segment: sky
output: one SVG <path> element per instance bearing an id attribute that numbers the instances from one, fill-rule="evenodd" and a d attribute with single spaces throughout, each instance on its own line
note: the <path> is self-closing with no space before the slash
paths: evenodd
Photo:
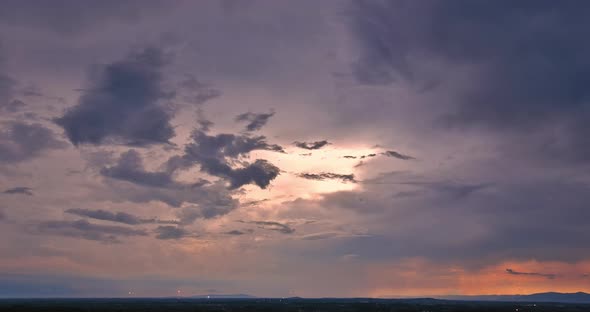
<path id="1" fill-rule="evenodd" d="M 590 37 L 590 2 L 579 0 L 453 0 L 391 1 L 181 0 L 53 0 L 51 4 L 25 0 L 0 0 L 0 297 L 136 297 L 242 293 L 267 297 L 395 297 L 590 291 Z"/>

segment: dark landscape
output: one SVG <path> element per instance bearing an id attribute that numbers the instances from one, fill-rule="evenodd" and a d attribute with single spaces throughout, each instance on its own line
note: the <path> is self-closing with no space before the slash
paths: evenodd
<path id="1" fill-rule="evenodd" d="M 403 311 L 411 312 L 476 311 L 511 311 L 524 312 L 533 311 L 537 312 L 562 311 L 567 312 L 590 311 L 590 295 L 585 293 L 568 294 L 554 293 L 537 294 L 520 296 L 473 296 L 471 300 L 454 300 L 427 298 L 393 299 L 353 298 L 318 298 L 314 299 L 294 298 L 259 298 L 243 295 L 239 297 L 221 296 L 206 298 L 206 296 L 197 296 L 190 298 L 75 298 L 33 299 L 0 299 L 0 311 L 62 311 L 69 312 L 126 311 L 277 311 Z"/>

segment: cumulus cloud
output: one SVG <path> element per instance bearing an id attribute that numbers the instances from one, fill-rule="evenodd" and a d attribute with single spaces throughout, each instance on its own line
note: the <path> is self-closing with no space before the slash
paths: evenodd
<path id="1" fill-rule="evenodd" d="M 66 214 L 67 213 L 99 220 L 109 221 L 118 223 L 122 223 L 130 225 L 147 224 L 177 224 L 179 221 L 169 220 L 161 220 L 154 218 L 141 218 L 137 216 L 127 213 L 123 212 L 112 212 L 105 210 L 100 209 L 94 210 L 78 208 L 73 208 L 65 210 Z"/>
<path id="2" fill-rule="evenodd" d="M 57 124 L 63 127 L 68 138 L 75 145 L 87 143 L 97 145 L 110 142 L 132 145 L 144 145 L 166 143 L 175 135 L 174 129 L 170 122 L 172 115 L 171 110 L 165 107 L 162 101 L 169 100 L 174 96 L 174 92 L 169 92 L 164 89 L 162 69 L 167 63 L 166 55 L 160 49 L 152 47 L 130 54 L 122 60 L 107 64 L 99 67 L 90 79 L 89 85 L 80 97 L 76 106 L 69 108 L 63 116 L 55 120 Z"/>
<path id="3" fill-rule="evenodd" d="M 65 148 L 66 146 L 65 142 L 59 140 L 53 131 L 40 124 L 30 124 L 19 122 L 10 122 L 8 126 L 0 131 L 0 162 L 15 163 L 25 161 L 39 156 L 44 152 L 50 150 Z"/>
<path id="4" fill-rule="evenodd" d="M 293 144 L 298 147 L 303 149 L 312 150 L 320 149 L 325 146 L 326 146 L 332 143 L 325 140 L 320 140 L 322 141 L 309 142 L 305 142 L 295 141 Z"/>
<path id="5" fill-rule="evenodd" d="M 554 279 L 556 278 L 556 274 L 545 273 L 529 272 L 521 272 L 515 271 L 509 268 L 507 268 L 506 271 L 507 274 L 513 275 L 517 275 L 534 276 L 543 277 L 549 279 Z"/>
<path id="6" fill-rule="evenodd" d="M 20 186 L 16 187 L 14 187 L 3 191 L 4 194 L 21 194 L 31 196 L 33 196 L 32 188 L 28 187 Z"/>
<path id="7" fill-rule="evenodd" d="M 35 229 L 41 234 L 55 235 L 99 241 L 105 243 L 121 243 L 119 237 L 144 236 L 148 235 L 146 231 L 144 230 L 120 226 L 106 225 L 100 225 L 91 223 L 85 220 L 79 220 L 75 221 L 48 221 L 40 222 Z"/>
<path id="8" fill-rule="evenodd" d="M 330 179 L 335 179 L 340 180 L 343 182 L 349 182 L 356 183 L 355 179 L 354 174 L 344 174 L 330 173 L 325 172 L 321 173 L 303 173 L 297 174 L 298 177 L 310 180 L 322 181 Z"/>
<path id="9" fill-rule="evenodd" d="M 257 113 L 247 112 L 236 116 L 235 120 L 238 122 L 247 122 L 246 129 L 248 131 L 253 131 L 260 130 L 268 121 L 275 114 L 274 112 L 266 113 Z"/>

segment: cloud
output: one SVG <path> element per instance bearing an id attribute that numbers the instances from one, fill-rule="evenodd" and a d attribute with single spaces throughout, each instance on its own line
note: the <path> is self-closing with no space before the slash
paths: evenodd
<path id="1" fill-rule="evenodd" d="M 316 173 L 318 174 L 310 173 L 303 173 L 297 174 L 298 177 L 306 179 L 311 180 L 323 181 L 329 179 L 338 179 L 342 181 L 343 182 L 349 182 L 356 183 L 355 179 L 354 174 L 344 174 L 328 173 L 325 172 L 321 173 Z"/>
<path id="2" fill-rule="evenodd" d="M 158 226 L 155 230 L 156 234 L 157 233 L 156 237 L 157 239 L 166 240 L 173 239 L 175 240 L 187 237 L 192 237 L 196 236 L 187 231 L 182 228 L 175 226 Z"/>
<path id="3" fill-rule="evenodd" d="M 590 127 L 590 114 L 587 109 L 590 98 L 590 90 L 586 87 L 590 78 L 590 59 L 584 56 L 590 54 L 590 40 L 585 34 L 590 22 L 586 17 L 590 12 L 590 4 L 571 3 L 563 4 L 548 0 L 527 0 L 515 7 L 511 1 L 493 1 L 482 3 L 467 0 L 449 1 L 353 1 L 351 27 L 359 43 L 360 56 L 354 66 L 355 76 L 362 84 L 381 85 L 402 82 L 424 89 L 420 84 L 429 84 L 432 76 L 446 77 L 429 89 L 445 88 L 450 96 L 448 104 L 440 104 L 446 109 L 439 120 L 452 127 L 478 126 L 508 137 L 516 133 L 527 135 L 527 148 L 538 157 L 590 161 L 590 144 L 585 135 Z M 469 74 L 469 79 L 464 79 L 465 73 Z M 438 64 L 429 68 L 427 64 Z"/>
<path id="4" fill-rule="evenodd" d="M 41 234 L 57 235 L 76 238 L 99 241 L 105 243 L 120 243 L 119 236 L 129 237 L 134 236 L 147 236 L 147 232 L 140 229 L 135 229 L 127 227 L 107 225 L 101 225 L 90 223 L 85 220 L 79 220 L 75 221 L 45 221 L 38 224 L 36 230 Z"/>
<path id="5" fill-rule="evenodd" d="M 32 196 L 34 195 L 31 188 L 30 187 L 18 186 L 19 187 L 14 187 L 3 191 L 4 194 L 20 194 Z"/>
<path id="6" fill-rule="evenodd" d="M 58 139 L 53 131 L 40 124 L 30 124 L 18 122 L 12 122 L 4 129 L 0 130 L 0 162 L 15 163 L 25 161 L 39 156 L 45 151 L 57 149 L 61 149 L 67 147 L 66 143 Z"/>
<path id="7" fill-rule="evenodd" d="M 270 183 L 274 179 L 279 175 L 280 169 L 266 160 L 258 159 L 252 163 L 248 163 L 240 168 L 232 168 L 231 163 L 241 157 L 247 156 L 251 151 L 258 150 L 266 150 L 278 152 L 285 152 L 279 145 L 266 143 L 264 136 L 238 136 L 231 134 L 227 134 L 209 135 L 200 130 L 195 130 L 192 135 L 192 142 L 185 146 L 185 154 L 183 157 L 184 162 L 183 166 L 188 167 L 198 163 L 202 172 L 228 180 L 230 189 L 235 189 L 247 184 L 255 184 L 261 188 L 266 188 Z"/>
<path id="8" fill-rule="evenodd" d="M 258 225 L 258 227 L 262 229 L 276 231 L 285 234 L 291 234 L 295 232 L 295 229 L 286 224 L 274 221 L 238 221 L 238 222 Z"/>
<path id="9" fill-rule="evenodd" d="M 237 230 L 233 230 L 229 231 L 224 233 L 224 234 L 236 236 L 244 235 L 248 233 L 248 232 Z"/>
<path id="10" fill-rule="evenodd" d="M 361 156 L 360 159 L 362 159 L 374 157 L 378 155 L 373 153 L 371 154 L 369 154 Z"/>
<path id="11" fill-rule="evenodd" d="M 330 144 L 332 144 L 325 140 L 321 140 L 323 141 L 307 142 L 303 142 L 295 141 L 293 144 L 299 148 L 311 150 L 320 149 L 325 146 Z"/>
<path id="12" fill-rule="evenodd" d="M 186 79 L 180 82 L 180 87 L 188 92 L 182 97 L 186 101 L 197 105 L 201 105 L 210 100 L 221 96 L 222 92 L 221 91 L 211 87 L 209 84 L 201 82 L 192 75 L 186 75 Z"/>
<path id="13" fill-rule="evenodd" d="M 15 102 L 12 99 L 15 93 L 15 88 L 17 85 L 17 81 L 10 77 L 0 72 L 0 109 L 10 111 L 11 103 Z M 19 103 L 17 101 L 16 105 L 17 107 Z M 0 57 L 0 63 L 2 60 Z M 14 104 L 11 105 L 14 106 Z"/>
<path id="14" fill-rule="evenodd" d="M 157 171 L 153 172 L 145 170 L 141 156 L 136 150 L 130 150 L 121 154 L 115 165 L 101 168 L 100 173 L 106 178 L 105 182 L 110 188 L 110 192 L 106 196 L 138 203 L 147 203 L 151 201 L 160 201 L 174 207 L 181 207 L 185 202 L 194 206 L 182 208 L 193 211 L 188 213 L 191 217 L 183 216 L 179 222 L 183 224 L 191 223 L 198 218 L 211 218 L 228 213 L 238 207 L 238 201 L 232 198 L 231 194 L 222 183 L 213 183 L 201 178 L 193 183 L 183 183 L 175 181 L 173 177 L 174 172 L 179 167 L 184 166 L 186 161 L 177 157 L 172 157 L 162 166 L 167 167 L 165 171 Z"/>
<path id="15" fill-rule="evenodd" d="M 160 10 L 165 10 L 168 6 L 163 1 L 151 0 L 146 1 L 140 0 L 130 0 L 123 2 L 112 0 L 105 0 L 97 4 L 88 0 L 56 0 L 52 6 L 41 6 L 29 1 L 8 0 L 3 2 L 0 11 L 0 24 L 11 25 L 48 30 L 61 34 L 79 34 L 114 22 L 118 24 L 129 23 L 138 20 L 148 13 L 154 13 Z"/>
<path id="16" fill-rule="evenodd" d="M 236 116 L 235 120 L 238 122 L 249 122 L 246 126 L 246 131 L 253 131 L 260 130 L 268 121 L 275 114 L 274 112 L 266 113 L 257 113 L 247 112 Z"/>
<path id="17" fill-rule="evenodd" d="M 403 160 L 411 160 L 415 159 L 414 157 L 402 154 L 395 151 L 387 151 L 382 153 L 382 155 L 384 155 L 388 157 L 392 157 L 397 158 Z"/>
<path id="18" fill-rule="evenodd" d="M 123 212 L 117 212 L 115 213 L 108 211 L 100 209 L 95 210 L 76 208 L 65 210 L 66 214 L 67 213 L 99 220 L 109 221 L 113 222 L 122 223 L 130 225 L 149 224 L 177 224 L 179 221 L 167 220 L 160 220 L 155 218 L 145 219 L 140 218 L 134 215 Z"/>
<path id="19" fill-rule="evenodd" d="M 132 149 L 122 154 L 117 162 L 114 166 L 102 168 L 99 173 L 106 177 L 126 181 L 140 185 L 163 188 L 175 188 L 184 186 L 173 180 L 172 176 L 167 172 L 150 172 L 145 170 L 141 156 L 137 151 Z"/>
<path id="20" fill-rule="evenodd" d="M 0 111 L 3 111 L 9 113 L 13 113 L 21 111 L 27 106 L 23 101 L 19 100 L 5 100 L 3 103 L 1 98 L 0 100 Z M 0 92 L 2 92 L 1 89 Z"/>
<path id="21" fill-rule="evenodd" d="M 509 268 L 507 268 L 506 271 L 507 274 L 514 275 L 536 276 L 543 277 L 549 279 L 555 279 L 557 275 L 553 274 L 544 273 L 530 272 L 521 272 L 515 271 Z"/>
<path id="22" fill-rule="evenodd" d="M 113 142 L 130 145 L 143 145 L 167 143 L 175 134 L 173 127 L 170 123 L 173 113 L 160 102 L 173 98 L 174 93 L 164 90 L 162 69 L 167 64 L 166 55 L 160 49 L 151 47 L 141 51 L 132 53 L 122 60 L 98 67 L 95 74 L 91 77 L 88 87 L 80 97 L 76 106 L 69 108 L 63 116 L 54 120 L 57 124 L 63 127 L 68 138 L 74 145 L 85 144 L 92 144 L 96 145 Z"/>
<path id="23" fill-rule="evenodd" d="M 336 238 L 341 238 L 362 237 L 370 237 L 370 235 L 364 234 L 355 234 L 340 232 L 333 232 L 327 231 L 329 232 L 321 232 L 308 234 L 301 236 L 302 241 L 303 240 L 320 240 Z"/>

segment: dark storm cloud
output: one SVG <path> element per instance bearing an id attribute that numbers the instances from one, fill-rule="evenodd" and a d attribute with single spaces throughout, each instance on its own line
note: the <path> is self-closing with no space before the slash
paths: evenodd
<path id="1" fill-rule="evenodd" d="M 418 67 L 427 62 L 441 64 L 447 67 L 446 74 L 470 70 L 470 83 L 445 80 L 445 84 L 459 83 L 463 86 L 454 91 L 452 100 L 458 106 L 449 108 L 444 121 L 451 125 L 483 125 L 500 132 L 515 131 L 536 135 L 527 129 L 540 129 L 561 126 L 563 132 L 555 137 L 542 137 L 528 144 L 536 155 L 563 159 L 590 160 L 590 144 L 585 135 L 590 128 L 590 87 L 590 39 L 586 34 L 590 28 L 590 3 L 583 1 L 558 2 L 549 0 L 501 1 L 432 1 L 355 1 L 353 7 L 353 29 L 360 43 L 361 55 L 355 66 L 356 76 L 360 82 L 368 84 L 387 84 L 400 79 L 416 84 L 428 79 L 429 73 Z"/>
<path id="2" fill-rule="evenodd" d="M 134 236 L 147 236 L 147 232 L 143 230 L 120 226 L 104 225 L 93 224 L 85 220 L 79 220 L 75 221 L 45 221 L 38 224 L 36 228 L 37 231 L 42 234 L 57 235 L 75 238 L 79 238 L 98 241 L 106 243 L 120 243 L 119 236 L 129 237 Z"/>
<path id="3" fill-rule="evenodd" d="M 248 131 L 253 131 L 260 130 L 268 121 L 275 114 L 274 112 L 266 113 L 257 113 L 247 112 L 236 116 L 235 120 L 238 122 L 247 122 L 246 129 Z"/>
<path id="4" fill-rule="evenodd" d="M 512 275 L 517 275 L 534 276 L 543 277 L 549 279 L 555 279 L 557 275 L 553 274 L 546 273 L 528 272 L 521 272 L 515 271 L 509 268 L 507 270 L 506 268 L 506 273 Z"/>
<path id="5" fill-rule="evenodd" d="M 389 157 L 397 158 L 403 160 L 411 160 L 415 159 L 414 157 L 407 155 L 405 155 L 395 151 L 387 151 L 382 153 L 382 155 Z"/>
<path id="6" fill-rule="evenodd" d="M 308 142 L 303 142 L 295 141 L 293 144 L 298 147 L 304 149 L 313 150 L 320 149 L 325 146 L 330 144 L 332 144 L 325 140 L 320 140 L 322 141 Z"/>
<path id="7" fill-rule="evenodd" d="M 157 239 L 166 240 L 173 239 L 175 240 L 180 239 L 186 237 L 192 237 L 196 236 L 187 231 L 182 228 L 174 226 L 158 226 L 155 230 L 156 234 L 157 233 L 156 237 Z"/>
<path id="8" fill-rule="evenodd" d="M 92 76 L 87 90 L 83 92 L 76 106 L 72 107 L 61 117 L 56 119 L 56 123 L 63 127 L 67 136 L 74 145 L 85 144 L 100 144 L 110 142 L 132 145 L 145 145 L 163 143 L 168 143 L 175 133 L 170 121 L 173 113 L 161 102 L 172 98 L 175 93 L 164 91 L 162 70 L 167 61 L 163 51 L 157 48 L 147 48 L 142 51 L 131 53 L 125 59 L 98 67 Z"/>
<path id="9" fill-rule="evenodd" d="M 32 188 L 28 187 L 20 186 L 16 187 L 14 187 L 3 191 L 4 194 L 21 194 L 31 196 L 33 196 Z"/>
<path id="10" fill-rule="evenodd" d="M 318 174 L 310 173 L 303 173 L 297 174 L 298 177 L 310 180 L 322 181 L 330 179 L 337 179 L 342 181 L 343 182 L 351 182 L 356 183 L 355 179 L 354 174 L 341 174 L 322 172 L 324 173 L 316 173 Z"/>
<path id="11" fill-rule="evenodd" d="M 266 143 L 264 136 L 238 136 L 231 134 L 227 134 L 209 135 L 204 132 L 196 129 L 191 136 L 193 141 L 185 146 L 185 155 L 183 156 L 184 166 L 191 166 L 194 164 L 199 164 L 202 171 L 214 176 L 220 177 L 228 181 L 230 189 L 235 189 L 247 184 L 255 184 L 261 188 L 266 188 L 270 183 L 274 179 L 279 175 L 280 169 L 264 159 L 258 159 L 240 168 L 232 168 L 231 163 L 255 150 L 266 150 L 278 152 L 284 152 L 281 146 Z"/>
<path id="12" fill-rule="evenodd" d="M 63 148 L 67 146 L 65 142 L 59 140 L 53 131 L 40 124 L 29 124 L 18 122 L 12 122 L 5 128 L 0 131 L 0 162 L 13 163 L 29 160 L 42 154 L 44 151 Z"/>
<path id="13" fill-rule="evenodd" d="M 66 214 L 67 213 L 99 220 L 109 221 L 113 222 L 122 223 L 130 225 L 147 224 L 177 224 L 179 221 L 167 220 L 160 220 L 155 218 L 147 219 L 140 218 L 137 216 L 123 212 L 116 212 L 116 213 L 100 209 L 95 210 L 76 208 L 65 210 Z"/>
<path id="14" fill-rule="evenodd" d="M 254 224 L 258 226 L 258 227 L 262 229 L 276 231 L 285 234 L 291 234 L 295 232 L 295 229 L 286 224 L 274 221 L 237 221 L 243 223 Z"/>
<path id="15" fill-rule="evenodd" d="M 36 1 L 24 0 L 7 0 L 0 3 L 0 24 L 32 27 L 44 30 L 49 30 L 64 34 L 72 34 L 106 25 L 111 22 L 127 23 L 139 19 L 149 11 L 154 12 L 164 9 L 168 6 L 165 1 L 143 0 L 128 0 L 124 1 L 108 0 L 97 2 L 89 0 L 60 0 L 52 1 L 51 5 L 40 5 Z"/>

